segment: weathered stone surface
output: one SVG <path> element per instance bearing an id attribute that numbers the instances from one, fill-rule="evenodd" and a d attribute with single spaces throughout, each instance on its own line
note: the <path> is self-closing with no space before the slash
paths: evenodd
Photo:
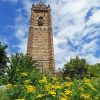
<path id="1" fill-rule="evenodd" d="M 52 28 L 51 17 L 51 11 L 50 6 L 47 6 L 43 4 L 40 3 L 36 5 L 32 5 L 31 18 L 30 22 L 29 35 L 28 41 L 27 54 L 31 56 L 33 59 L 38 60 L 39 64 L 40 62 L 44 68 L 47 69 L 52 68 L 50 69 L 55 69 L 54 55 L 53 42 Z"/>

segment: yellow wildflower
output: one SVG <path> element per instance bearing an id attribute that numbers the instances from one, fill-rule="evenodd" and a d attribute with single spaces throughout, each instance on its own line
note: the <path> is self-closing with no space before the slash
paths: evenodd
<path id="1" fill-rule="evenodd" d="M 94 87 L 91 83 L 85 83 L 90 89 L 95 90 L 96 90 Z"/>
<path id="2" fill-rule="evenodd" d="M 53 96 L 56 96 L 56 92 L 54 91 L 50 91 L 47 93 Z"/>
<path id="3" fill-rule="evenodd" d="M 23 98 L 21 99 L 14 99 L 17 100 L 26 100 Z"/>
<path id="4" fill-rule="evenodd" d="M 20 76 L 26 77 L 27 75 L 28 74 L 24 72 L 20 74 L 22 75 Z"/>
<path id="5" fill-rule="evenodd" d="M 20 71 L 17 67 L 16 71 Z"/>
<path id="6" fill-rule="evenodd" d="M 68 100 L 68 98 L 66 97 L 61 97 L 60 100 Z"/>
<path id="7" fill-rule="evenodd" d="M 46 91 L 50 91 L 52 89 L 51 86 L 52 85 L 46 85 L 45 88 Z"/>
<path id="8" fill-rule="evenodd" d="M 84 83 L 90 83 L 92 81 L 90 79 L 84 78 L 83 82 L 84 80 Z"/>
<path id="9" fill-rule="evenodd" d="M 80 86 L 78 89 L 81 91 L 84 91 L 84 88 Z"/>
<path id="10" fill-rule="evenodd" d="M 7 84 L 6 87 L 8 89 L 12 88 L 12 84 Z"/>
<path id="11" fill-rule="evenodd" d="M 73 82 L 66 82 L 65 81 L 64 86 L 69 87 L 73 85 Z"/>
<path id="12" fill-rule="evenodd" d="M 86 100 L 90 100 L 90 94 L 86 93 L 82 94 L 81 93 L 81 97 L 85 99 Z"/>
<path id="13" fill-rule="evenodd" d="M 72 91 L 70 90 L 66 90 L 63 92 L 67 95 L 72 95 Z"/>
<path id="14" fill-rule="evenodd" d="M 38 94 L 37 98 L 40 98 L 44 96 L 43 94 Z"/>
<path id="15" fill-rule="evenodd" d="M 53 82 L 54 81 L 57 81 L 57 78 L 56 77 L 52 77 Z"/>
<path id="16" fill-rule="evenodd" d="M 47 78 L 45 77 L 42 78 L 44 79 L 37 81 L 40 83 L 47 83 Z"/>
<path id="17" fill-rule="evenodd" d="M 63 88 L 59 85 L 55 85 L 54 89 L 55 88 L 56 89 L 60 89 Z"/>
<path id="18" fill-rule="evenodd" d="M 26 80 L 25 79 L 24 84 L 26 84 L 30 83 L 30 80 Z"/>
<path id="19" fill-rule="evenodd" d="M 26 87 L 27 93 L 31 93 L 35 92 L 35 86 L 30 85 Z"/>

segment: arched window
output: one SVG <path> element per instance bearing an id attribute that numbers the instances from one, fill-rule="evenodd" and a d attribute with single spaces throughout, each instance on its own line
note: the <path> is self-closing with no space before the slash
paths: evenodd
<path id="1" fill-rule="evenodd" d="M 43 26 L 44 22 L 44 21 L 43 17 L 39 17 L 38 20 L 38 24 L 39 26 Z"/>

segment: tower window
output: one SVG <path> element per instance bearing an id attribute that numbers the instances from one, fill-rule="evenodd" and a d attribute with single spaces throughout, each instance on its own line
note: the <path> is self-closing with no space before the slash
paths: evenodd
<path id="1" fill-rule="evenodd" d="M 44 21 L 43 17 L 39 17 L 38 20 L 38 24 L 39 26 L 43 26 L 44 22 Z"/>

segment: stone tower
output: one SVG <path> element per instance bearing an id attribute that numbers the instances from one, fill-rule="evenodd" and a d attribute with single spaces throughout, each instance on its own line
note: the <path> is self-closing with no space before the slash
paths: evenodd
<path id="1" fill-rule="evenodd" d="M 38 61 L 40 65 L 41 63 L 42 65 L 45 69 L 55 69 L 54 56 L 53 41 L 52 29 L 51 16 L 51 10 L 49 4 L 48 6 L 41 2 L 36 5 L 33 4 L 32 6 L 31 13 L 31 18 L 30 22 L 29 35 L 28 41 L 27 54 L 31 56 L 33 59 Z"/>

